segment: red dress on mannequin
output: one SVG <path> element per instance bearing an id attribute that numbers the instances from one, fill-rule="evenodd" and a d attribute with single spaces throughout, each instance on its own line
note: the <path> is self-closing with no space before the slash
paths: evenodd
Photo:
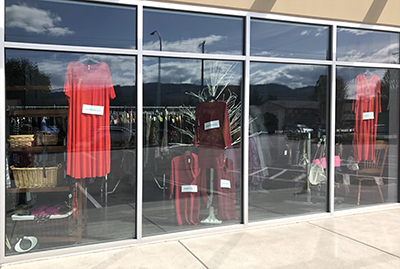
<path id="1" fill-rule="evenodd" d="M 102 62 L 96 64 L 90 65 L 75 61 L 68 64 L 64 87 L 64 92 L 69 102 L 68 126 L 67 147 L 67 174 L 74 178 L 102 177 L 110 172 L 110 150 L 111 148 L 109 127 L 110 123 L 109 107 L 110 99 L 116 98 L 114 90 L 109 67 L 106 63 Z"/>
<path id="2" fill-rule="evenodd" d="M 375 148 L 377 129 L 378 113 L 381 113 L 381 97 L 380 78 L 376 75 L 372 75 L 369 79 L 363 72 L 356 77 L 356 95 L 352 107 L 355 114 L 354 140 L 353 142 L 354 158 L 357 163 L 362 160 L 370 160 L 375 161 Z"/>

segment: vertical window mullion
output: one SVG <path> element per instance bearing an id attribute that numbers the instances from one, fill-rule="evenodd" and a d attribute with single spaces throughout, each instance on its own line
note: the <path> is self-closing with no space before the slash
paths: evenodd
<path id="1" fill-rule="evenodd" d="M 337 28 L 335 24 L 331 28 L 331 56 L 332 64 L 330 70 L 330 83 L 329 106 L 329 118 L 328 155 L 328 177 L 329 181 L 328 192 L 327 211 L 333 214 L 334 212 L 335 187 L 335 183 L 334 176 L 335 178 L 334 167 L 335 145 L 335 135 L 336 131 L 335 127 L 336 109 L 336 64 Z"/>
<path id="2" fill-rule="evenodd" d="M 137 60 L 137 123 L 137 133 L 136 131 L 137 139 L 137 152 L 136 165 L 137 169 L 136 188 L 137 195 L 136 196 L 136 237 L 139 242 L 142 240 L 143 222 L 142 224 L 143 200 L 143 134 L 143 5 L 137 5 L 137 47 L 138 51 Z"/>

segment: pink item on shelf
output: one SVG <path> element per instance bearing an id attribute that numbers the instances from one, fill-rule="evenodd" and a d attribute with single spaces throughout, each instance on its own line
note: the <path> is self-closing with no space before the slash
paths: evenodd
<path id="1" fill-rule="evenodd" d="M 316 159 L 312 162 L 315 164 L 320 165 L 322 162 L 322 166 L 324 170 L 326 167 L 326 158 L 322 158 L 320 159 Z M 334 159 L 334 166 L 336 167 L 340 167 L 341 163 L 340 157 L 339 156 L 335 156 Z"/>

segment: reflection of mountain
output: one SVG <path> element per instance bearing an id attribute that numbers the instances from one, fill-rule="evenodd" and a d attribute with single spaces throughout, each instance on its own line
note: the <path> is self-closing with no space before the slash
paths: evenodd
<path id="1" fill-rule="evenodd" d="M 305 87 L 292 89 L 284 85 L 271 83 L 270 84 L 256 85 L 251 86 L 251 92 L 257 92 L 260 97 L 262 101 L 271 100 L 310 100 L 315 99 L 315 86 L 307 86 Z"/>
<path id="2" fill-rule="evenodd" d="M 189 95 L 186 93 L 191 92 L 197 94 L 201 91 L 201 85 L 189 84 L 160 84 L 161 96 L 161 101 L 160 106 L 179 106 L 183 105 L 188 106 L 195 106 L 199 103 L 199 99 L 195 97 Z M 144 84 L 143 105 L 146 106 L 152 106 L 156 105 L 156 97 L 157 93 L 158 85 L 157 83 L 150 83 Z M 228 86 L 229 90 L 233 92 L 240 97 L 240 86 Z M 226 91 L 225 98 L 230 94 Z M 223 99 L 223 94 L 221 96 Z"/>
<path id="3" fill-rule="evenodd" d="M 62 88 L 57 89 L 47 90 L 13 90 L 7 91 L 7 97 L 8 101 L 14 99 L 18 101 L 12 103 L 15 104 L 27 106 L 67 106 L 68 104 L 67 100 Z M 112 100 L 110 104 L 113 106 L 136 106 L 136 86 L 118 86 L 114 86 L 116 98 Z"/>

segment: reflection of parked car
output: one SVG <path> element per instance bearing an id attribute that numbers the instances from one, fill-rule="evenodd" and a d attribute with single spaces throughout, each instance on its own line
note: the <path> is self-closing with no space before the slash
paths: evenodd
<path id="1" fill-rule="evenodd" d="M 311 128 L 303 124 L 288 124 L 283 127 L 283 132 L 286 133 L 307 133 L 315 131 Z"/>

